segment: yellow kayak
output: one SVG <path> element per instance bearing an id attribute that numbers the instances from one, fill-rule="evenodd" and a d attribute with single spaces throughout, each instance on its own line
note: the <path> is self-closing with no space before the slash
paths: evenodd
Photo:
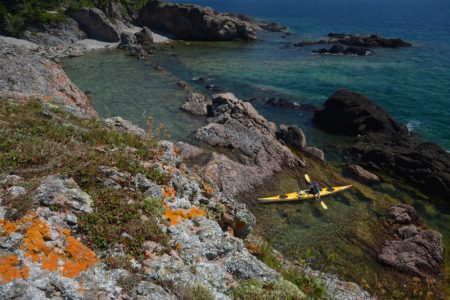
<path id="1" fill-rule="evenodd" d="M 258 198 L 257 201 L 262 203 L 285 202 L 292 202 L 304 200 L 314 199 L 315 195 L 308 193 L 308 190 L 303 190 L 303 191 L 284 194 L 279 195 L 271 197 L 262 198 Z M 338 193 L 348 189 L 352 187 L 352 185 L 342 186 L 332 187 L 321 189 L 320 196 L 323 197 Z"/>

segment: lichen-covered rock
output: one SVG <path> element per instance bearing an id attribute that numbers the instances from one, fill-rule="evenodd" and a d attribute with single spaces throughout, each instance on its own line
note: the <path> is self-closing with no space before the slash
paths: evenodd
<path id="1" fill-rule="evenodd" d="M 142 281 L 131 293 L 131 299 L 134 300 L 176 300 L 177 298 L 172 294 L 163 289 L 162 287 L 152 282 L 146 281 Z"/>
<path id="2" fill-rule="evenodd" d="M 52 100 L 80 116 L 89 117 L 97 115 L 90 104 L 88 99 L 84 93 L 72 83 L 63 70 L 58 64 L 45 58 L 35 50 L 10 44 L 1 40 L 0 43 L 0 76 L 0 98 L 22 99 L 38 99 L 46 101 Z"/>
<path id="3" fill-rule="evenodd" d="M 159 159 L 163 161 L 167 166 L 175 168 L 179 166 L 182 162 L 182 158 L 180 154 L 181 154 L 179 150 L 172 142 L 162 140 L 158 142 L 158 154 Z"/>
<path id="4" fill-rule="evenodd" d="M 88 213 L 92 212 L 92 200 L 90 196 L 79 188 L 77 184 L 73 179 L 69 178 L 64 179 L 53 176 L 47 176 L 37 189 L 35 199 L 34 197 L 35 202 L 45 206 L 49 206 L 56 205 L 64 207 L 67 206 L 76 211 Z"/>
<path id="5" fill-rule="evenodd" d="M 104 120 L 105 124 L 110 127 L 120 131 L 139 136 L 144 137 L 146 134 L 145 130 L 135 125 L 131 122 L 120 117 L 114 117 L 112 118 L 108 118 Z"/>
<path id="6" fill-rule="evenodd" d="M 198 283 L 211 287 L 214 293 L 222 293 L 242 278 L 252 278 L 270 281 L 277 278 L 277 274 L 250 254 L 243 244 L 242 240 L 237 239 L 222 231 L 216 222 L 203 217 L 199 217 L 194 220 L 186 220 L 170 227 L 168 232 L 172 237 L 172 242 L 178 250 L 177 254 L 163 257 L 153 261 L 148 261 L 148 273 L 153 280 L 168 280 L 180 285 L 190 285 Z"/>
<path id="7" fill-rule="evenodd" d="M 185 159 L 189 159 L 197 157 L 205 153 L 205 151 L 199 147 L 183 142 L 180 141 L 176 143 L 176 145 L 181 152 L 182 157 Z"/>

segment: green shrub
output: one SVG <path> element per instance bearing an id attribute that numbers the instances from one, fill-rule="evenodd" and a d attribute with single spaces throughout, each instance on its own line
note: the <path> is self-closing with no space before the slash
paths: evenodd
<path id="1" fill-rule="evenodd" d="M 214 296 L 210 289 L 206 286 L 202 284 L 196 283 L 196 284 L 184 288 L 181 294 L 181 298 L 184 300 L 213 300 Z"/>
<path id="2" fill-rule="evenodd" d="M 275 299 L 292 300 L 307 299 L 304 293 L 294 284 L 282 278 L 272 283 L 264 283 L 260 281 L 256 280 L 247 280 L 242 283 L 237 287 L 232 289 L 229 294 L 233 299 L 238 300 L 270 300 Z"/>

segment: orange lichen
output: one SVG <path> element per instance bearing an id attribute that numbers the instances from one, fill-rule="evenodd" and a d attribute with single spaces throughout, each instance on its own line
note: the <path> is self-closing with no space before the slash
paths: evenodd
<path id="1" fill-rule="evenodd" d="M 51 229 L 49 225 L 38 218 L 37 214 L 33 213 L 29 213 L 21 219 L 16 222 L 11 222 L 4 220 L 0 220 L 0 224 L 3 228 L 1 235 L 10 234 L 16 231 L 23 233 L 23 240 L 20 249 L 24 252 L 23 258 L 28 259 L 32 262 L 41 264 L 42 269 L 59 273 L 63 276 L 72 278 L 94 265 L 97 261 L 96 254 L 70 235 L 70 230 L 61 228 L 57 229 L 60 238 L 64 242 L 64 246 L 52 246 L 45 241 L 51 240 Z M 2 282 L 8 282 L 20 278 L 27 278 L 29 269 L 25 267 L 19 262 L 19 258 L 14 255 L 6 257 L 0 258 L 0 278 Z"/>
<path id="2" fill-rule="evenodd" d="M 165 206 L 166 208 L 164 216 L 172 226 L 184 220 L 185 219 L 193 219 L 200 216 L 204 216 L 205 214 L 204 210 L 193 207 L 189 210 L 181 209 L 177 210 L 173 210 L 168 207 L 166 203 Z"/>
<path id="3" fill-rule="evenodd" d="M 8 236 L 17 230 L 17 226 L 15 223 L 11 222 L 10 222 L 6 220 L 1 219 L 0 221 L 0 225 L 2 225 L 2 232 L 0 232 L 0 236 Z"/>
<path id="4" fill-rule="evenodd" d="M 14 255 L 10 255 L 5 257 L 0 257 L 0 283 L 5 284 L 14 280 L 28 277 L 29 268 L 23 265 L 23 263 L 19 261 L 18 257 Z"/>
<path id="5" fill-rule="evenodd" d="M 48 255 L 51 249 L 45 244 L 45 239 L 50 239 L 50 230 L 49 226 L 45 223 L 38 219 L 34 219 L 30 227 L 26 230 L 21 248 L 25 251 L 25 257 L 29 257 L 32 262 L 36 262 L 43 256 Z"/>
<path id="6" fill-rule="evenodd" d="M 63 268 L 62 275 L 71 278 L 76 277 L 80 273 L 84 271 L 95 264 L 97 261 L 95 253 L 86 247 L 73 237 L 69 236 L 66 240 L 66 245 L 65 250 L 68 255 L 68 260 L 65 261 Z"/>
<path id="7" fill-rule="evenodd" d="M 59 266 L 59 263 L 60 259 L 63 259 L 63 257 L 54 252 L 52 252 L 47 255 L 48 256 L 43 257 L 41 261 L 41 265 L 44 270 L 53 271 L 57 271 Z"/>
<path id="8" fill-rule="evenodd" d="M 164 186 L 164 198 L 170 198 L 175 196 L 176 195 L 176 191 L 172 188 L 167 186 Z"/>

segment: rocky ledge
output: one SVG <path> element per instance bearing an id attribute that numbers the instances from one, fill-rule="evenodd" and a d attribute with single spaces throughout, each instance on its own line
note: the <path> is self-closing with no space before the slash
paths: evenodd
<path id="1" fill-rule="evenodd" d="M 404 179 L 430 194 L 446 200 L 450 192 L 450 154 L 435 143 L 421 141 L 418 137 L 411 135 L 407 128 L 392 118 L 386 111 L 363 95 L 343 89 L 336 92 L 326 101 L 323 108 L 316 111 L 313 120 L 317 126 L 331 133 L 348 135 L 356 137 L 354 142 L 346 151 L 350 160 L 366 168 L 382 172 L 386 172 Z"/>
<path id="2" fill-rule="evenodd" d="M 389 208 L 386 215 L 389 226 L 392 231 L 392 239 L 386 240 L 378 255 L 378 260 L 382 263 L 409 275 L 425 278 L 429 275 L 435 275 L 440 273 L 444 259 L 444 248 L 441 234 L 435 231 L 424 229 L 420 224 L 417 213 L 413 207 L 409 205 L 401 204 Z"/>
<path id="3" fill-rule="evenodd" d="M 212 95 L 212 104 L 207 107 L 207 119 L 209 124 L 197 130 L 194 135 L 197 140 L 207 145 L 228 150 L 229 155 L 213 153 L 204 170 L 204 175 L 217 185 L 227 196 L 235 196 L 251 190 L 262 184 L 266 180 L 286 167 L 294 169 L 305 166 L 305 162 L 292 153 L 288 148 L 279 142 L 276 135 L 277 129 L 276 125 L 268 121 L 257 112 L 250 103 L 241 101 L 230 93 Z"/>
<path id="4" fill-rule="evenodd" d="M 50 55 L 48 50 L 31 43 L 27 47 L 16 45 L 10 42 L 15 39 L 9 39 L 8 42 L 0 39 L 0 98 L 14 98 L 19 99 L 30 98 L 56 101 L 58 104 L 62 104 L 66 109 L 71 110 L 81 116 L 91 117 L 97 114 L 90 105 L 89 100 L 81 90 L 71 82 L 59 64 L 47 58 Z"/>
<path id="5" fill-rule="evenodd" d="M 233 40 L 237 39 L 248 40 L 256 40 L 256 31 L 262 29 L 256 24 L 230 14 L 219 13 L 210 8 L 184 4 L 167 3 L 156 0 L 151 0 L 143 7 L 135 21 L 140 26 L 146 26 L 152 29 L 161 31 L 172 34 L 178 39 L 193 40 Z"/>

